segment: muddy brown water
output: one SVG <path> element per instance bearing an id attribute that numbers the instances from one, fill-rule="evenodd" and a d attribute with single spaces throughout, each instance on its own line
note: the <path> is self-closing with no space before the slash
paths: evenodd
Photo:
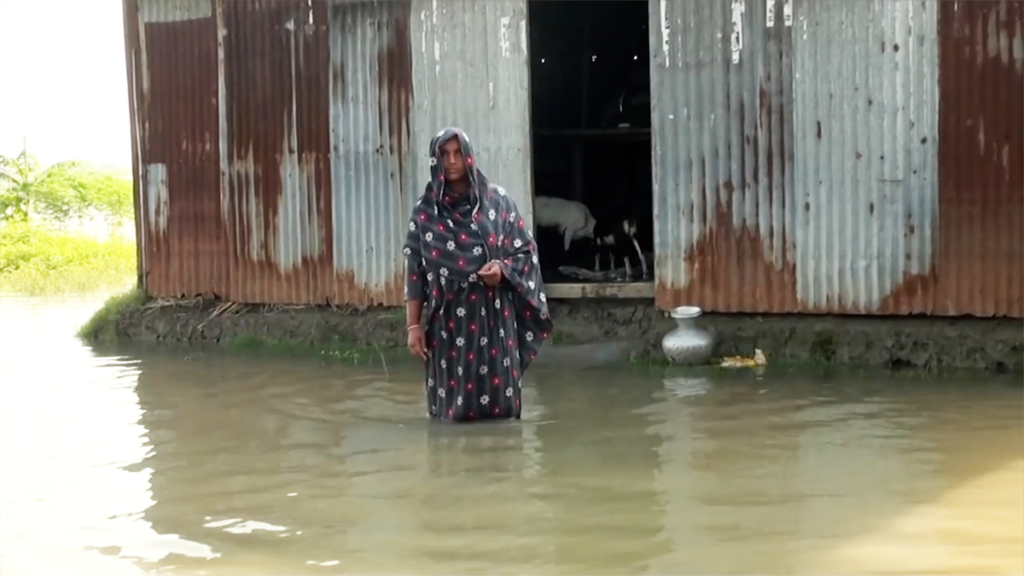
<path id="1" fill-rule="evenodd" d="M 74 339 L 73 332 L 102 301 L 95 298 L 4 298 L 0 305 L 0 574 L 7 575 L 84 574 L 256 575 L 315 574 L 1024 574 L 1024 398 L 1012 379 L 908 377 L 883 374 L 832 377 L 572 369 L 566 366 L 538 369 L 527 376 L 524 421 L 507 425 L 432 426 L 424 418 L 419 373 L 409 366 L 351 368 L 299 358 L 244 356 L 214 351 L 146 350 L 94 351 Z"/>

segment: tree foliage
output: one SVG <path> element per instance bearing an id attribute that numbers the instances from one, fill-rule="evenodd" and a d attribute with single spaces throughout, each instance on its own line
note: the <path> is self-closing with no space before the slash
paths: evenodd
<path id="1" fill-rule="evenodd" d="M 75 219 L 103 218 L 110 226 L 120 225 L 133 217 L 132 180 L 113 173 L 99 170 L 81 162 L 67 161 L 44 167 L 29 152 L 23 152 L 14 158 L 0 156 L 0 220 L 9 222 L 26 221 L 32 218 L 42 218 L 59 225 Z"/>

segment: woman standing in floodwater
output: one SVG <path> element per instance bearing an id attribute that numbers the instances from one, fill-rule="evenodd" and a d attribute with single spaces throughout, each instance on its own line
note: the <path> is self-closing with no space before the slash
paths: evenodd
<path id="1" fill-rule="evenodd" d="M 477 167 L 468 138 L 459 128 L 445 128 L 429 144 L 431 179 L 413 211 L 403 252 L 407 259 L 406 313 L 409 350 L 425 362 L 427 407 L 430 418 L 452 421 L 520 418 L 522 375 L 553 329 L 544 293 L 535 242 L 513 199 L 501 188 L 491 183 Z"/>

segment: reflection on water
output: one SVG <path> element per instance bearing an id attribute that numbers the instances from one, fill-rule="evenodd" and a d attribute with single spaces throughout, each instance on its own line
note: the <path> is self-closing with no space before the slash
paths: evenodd
<path id="1" fill-rule="evenodd" d="M 523 422 L 458 426 L 432 425 L 425 420 L 417 371 L 399 368 L 355 370 L 298 359 L 238 357 L 213 352 L 133 351 L 123 356 L 103 356 L 83 347 L 71 335 L 99 301 L 3 298 L 0 308 L 0 573 L 7 574 L 168 574 L 515 573 L 547 574 L 876 573 L 1021 574 L 1024 570 L 1024 431 L 1021 390 L 1005 380 L 928 382 L 882 376 L 829 380 L 748 374 L 659 377 L 635 372 L 535 370 L 528 378 Z"/>

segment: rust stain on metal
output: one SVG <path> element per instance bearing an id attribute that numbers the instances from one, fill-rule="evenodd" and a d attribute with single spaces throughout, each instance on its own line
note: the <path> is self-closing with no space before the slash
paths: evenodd
<path id="1" fill-rule="evenodd" d="M 311 255 L 303 255 L 303 261 L 309 260 L 312 270 L 308 280 L 309 286 L 304 292 L 304 301 L 321 302 L 329 289 L 333 274 L 331 264 L 333 260 L 334 234 L 331 215 L 333 207 L 331 180 L 330 119 L 330 52 L 327 28 L 327 4 L 323 2 L 300 3 L 297 8 L 302 29 L 297 57 L 293 62 L 296 93 L 293 97 L 295 108 L 292 130 L 296 133 L 297 155 L 304 170 L 300 172 L 315 193 L 305 201 L 312 204 L 308 212 L 314 219 L 306 233 L 317 236 L 318 251 Z M 314 182 L 308 182 L 310 176 Z"/>
<path id="2" fill-rule="evenodd" d="M 410 32 L 411 0 L 393 1 L 389 7 L 387 47 L 378 53 L 378 96 L 381 100 L 380 105 L 381 114 L 379 118 L 381 133 L 388 133 L 391 156 L 398 159 L 398 174 L 400 186 L 403 181 L 405 150 L 410 137 L 410 118 L 413 96 L 412 69 L 412 52 Z M 384 109 L 386 112 L 387 127 L 383 126 L 385 119 Z"/>
<path id="3" fill-rule="evenodd" d="M 399 304 L 404 296 L 402 272 L 349 269 L 336 269 L 335 248 L 360 230 L 334 230 L 335 208 L 332 197 L 330 24 L 327 15 L 332 3 L 291 0 L 214 1 L 210 14 L 159 18 L 175 4 L 163 2 L 151 5 L 157 16 L 143 23 L 135 0 L 125 0 L 126 56 L 130 73 L 133 141 L 138 144 L 134 162 L 140 228 L 140 269 L 146 289 L 156 297 L 212 296 L 243 302 L 306 304 L 331 302 L 362 305 Z M 410 5 L 408 0 L 376 7 L 389 15 L 387 44 L 370 57 L 380 59 L 381 117 L 389 123 L 392 150 L 402 155 L 409 139 L 412 104 Z"/>
<path id="4" fill-rule="evenodd" d="M 337 212 L 332 200 L 329 2 L 298 0 L 215 0 L 214 16 L 142 23 L 135 0 L 124 0 L 132 97 L 136 184 L 139 196 L 141 265 L 147 289 L 156 296 L 214 295 L 245 302 L 394 304 L 402 302 L 402 272 L 360 270 L 359 264 L 336 271 L 334 250 L 362 231 L 332 230 Z M 763 57 L 726 70 L 718 97 L 697 101 L 722 124 L 694 122 L 662 142 L 683 143 L 660 149 L 664 184 L 683 191 L 692 181 L 678 175 L 703 161 L 702 142 L 715 142 L 714 173 L 693 192 L 703 196 L 700 204 L 676 199 L 668 202 L 697 234 L 661 238 L 679 245 L 674 258 L 685 260 L 685 271 L 656 287 L 659 306 L 693 302 L 717 311 L 916 313 L 1024 316 L 1024 125 L 1024 4 L 1009 0 L 939 2 L 939 117 L 938 228 L 926 220 L 907 220 L 903 238 L 933 238 L 928 273 L 908 274 L 875 306 L 860 294 L 857 306 L 834 300 L 847 298 L 841 288 L 813 306 L 797 300 L 797 282 L 816 281 L 818 263 L 792 250 L 805 218 L 819 218 L 821 195 L 813 205 L 793 182 L 793 142 L 828 139 L 832 127 L 828 116 L 811 117 L 795 136 L 789 33 L 755 31 Z M 403 178 L 401 163 L 408 155 L 413 94 L 410 0 L 374 4 L 383 14 L 384 42 L 366 56 L 377 61 L 377 85 L 378 126 Z M 873 218 L 884 216 L 891 207 L 874 199 L 867 210 Z M 879 157 L 877 151 L 861 148 L 852 155 L 864 164 Z M 934 146 L 935 139 L 915 134 L 906 141 L 915 146 Z M 882 43 L 883 52 L 914 46 L 903 41 Z M 688 98 L 665 87 L 664 103 Z M 891 256 L 900 262 L 911 253 L 895 251 Z M 662 87 L 692 85 L 672 80 Z M 666 270 L 665 256 L 659 255 L 659 270 Z M 674 116 L 670 106 L 659 114 Z"/>
<path id="5" fill-rule="evenodd" d="M 883 298 L 876 308 L 870 312 L 877 314 L 883 314 L 904 315 L 910 313 L 927 312 L 939 281 L 938 271 L 934 270 L 926 274 L 913 274 L 905 273 L 900 283 Z"/>
<path id="6" fill-rule="evenodd" d="M 132 157 L 133 189 L 133 206 L 137 215 L 142 214 L 144 197 L 139 185 L 144 168 L 140 165 L 141 147 L 138 138 L 140 132 L 137 127 L 140 118 L 136 98 L 136 86 L 141 77 L 140 26 L 137 0 L 123 0 L 123 18 L 126 66 L 128 81 L 129 116 L 131 136 L 130 140 Z M 146 285 L 146 244 L 144 236 L 146 232 L 143 219 L 137 216 L 135 220 L 137 271 L 137 286 L 141 288 Z"/>
<path id="7" fill-rule="evenodd" d="M 922 284 L 922 297 L 934 303 L 934 313 L 1023 317 L 1024 313 L 1024 162 L 1024 108 L 1024 53 L 1024 2 L 980 0 L 967 2 L 941 2 L 939 6 L 940 69 L 939 76 L 939 225 L 937 259 L 938 280 L 929 285 Z"/>
<path id="8" fill-rule="evenodd" d="M 382 290 L 375 290 L 358 281 L 353 271 L 344 271 L 336 273 L 334 280 L 336 287 L 336 296 L 330 301 L 341 304 L 380 305 L 394 305 L 404 300 L 405 282 L 404 271 L 399 271 L 386 283 Z"/>
<path id="9" fill-rule="evenodd" d="M 766 73 L 763 82 L 759 83 L 758 90 L 758 108 L 757 129 L 753 131 L 754 145 L 754 173 L 758 174 L 758 162 L 761 155 L 757 153 L 760 149 L 759 142 L 759 134 L 772 135 L 772 122 L 771 97 L 766 83 L 770 83 L 770 73 Z M 767 191 L 771 193 L 773 180 L 772 159 L 773 150 L 772 143 L 768 142 L 766 163 Z"/>
<path id="10" fill-rule="evenodd" d="M 166 174 L 167 207 L 166 226 L 148 221 L 145 234 L 146 284 L 153 293 L 179 292 L 183 295 L 210 294 L 224 281 L 225 267 L 214 256 L 224 251 L 224 228 L 220 218 L 219 189 L 218 101 L 217 40 L 215 23 L 212 17 L 174 22 L 139 23 L 145 61 L 143 68 L 143 89 L 136 94 L 145 110 L 143 115 L 142 174 L 146 174 L 145 166 L 162 165 L 161 174 Z M 156 185 L 142 176 L 143 191 Z"/>
<path id="11" fill-rule="evenodd" d="M 652 106 L 657 197 L 657 242 L 655 299 L 661 309 L 690 303 L 715 312 L 803 312 L 796 298 L 798 280 L 793 252 L 793 230 L 786 230 L 789 213 L 798 211 L 805 200 L 793 194 L 794 131 L 793 116 L 794 88 L 792 76 L 794 37 L 791 27 L 765 27 L 766 3 L 748 3 L 740 22 L 745 34 L 744 56 L 739 63 L 729 63 L 723 39 L 736 26 L 718 2 L 662 2 L 662 20 L 699 23 L 694 26 L 671 27 L 667 51 L 655 51 L 651 90 L 659 92 Z"/>
<path id="12" fill-rule="evenodd" d="M 719 200 L 715 208 L 715 220 L 704 227 L 705 232 L 685 253 L 685 264 L 691 272 L 691 280 L 684 287 L 671 287 L 662 282 L 657 283 L 655 294 L 656 303 L 659 307 L 668 308 L 684 302 L 700 302 L 701 306 L 720 312 L 734 312 L 748 310 L 751 300 L 771 310 L 796 310 L 801 308 L 797 295 L 797 279 L 794 264 L 784 256 L 785 245 L 772 245 L 764 239 L 772 237 L 771 231 L 758 232 L 746 224 L 735 226 L 732 206 Z M 735 185 L 727 180 L 719 188 L 718 198 L 731 196 Z M 764 255 L 783 251 L 782 266 L 777 266 Z"/>
<path id="13" fill-rule="evenodd" d="M 228 291 L 244 301 L 315 302 L 323 300 L 325 286 L 333 282 L 331 211 L 329 68 L 326 3 L 309 3 L 299 0 L 224 2 L 225 29 L 224 58 L 228 151 L 229 156 L 230 252 L 237 274 Z M 290 212 L 282 218 L 283 195 L 289 191 Z M 312 254 L 300 250 L 308 245 L 318 247 Z M 284 249 L 301 254 L 281 254 Z"/>
<path id="14" fill-rule="evenodd" d="M 290 115 L 292 88 L 290 50 L 283 27 L 291 11 L 290 1 L 277 3 L 247 2 L 228 2 L 224 4 L 225 27 L 228 31 L 224 41 L 225 81 L 227 101 L 229 162 L 233 223 L 233 255 L 239 263 L 270 261 L 274 234 L 278 203 L 281 193 L 279 169 L 286 132 L 285 114 Z M 253 214 L 262 214 L 259 222 Z"/>
<path id="15" fill-rule="evenodd" d="M 258 303 L 301 304 L 349 304 L 365 306 L 386 305 L 396 305 L 404 300 L 404 272 L 398 272 L 380 288 L 372 288 L 359 281 L 354 271 L 350 270 L 333 271 L 329 268 L 313 262 L 306 262 L 302 266 L 283 272 L 269 263 L 250 263 L 244 269 L 249 282 L 236 284 L 225 297 L 234 301 Z M 308 300 L 304 300 L 293 295 L 315 288 L 317 296 Z M 314 276 L 319 278 L 319 284 L 313 284 L 309 279 Z"/>

